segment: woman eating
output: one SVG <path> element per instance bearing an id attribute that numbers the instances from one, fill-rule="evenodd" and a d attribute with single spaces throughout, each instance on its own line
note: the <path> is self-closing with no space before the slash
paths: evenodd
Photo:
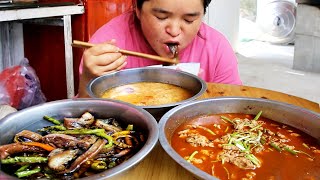
<path id="1" fill-rule="evenodd" d="M 95 46 L 85 50 L 83 56 L 79 69 L 80 77 L 78 97 L 88 97 L 86 90 L 87 83 L 92 79 L 102 75 L 123 69 L 135 68 L 156 65 L 161 65 L 161 62 L 140 57 L 126 56 L 117 51 L 123 49 L 145 53 L 170 58 L 178 57 L 180 63 L 200 63 L 199 77 L 208 82 L 212 82 L 228 84 L 241 84 L 237 64 L 237 60 L 232 48 L 227 40 L 221 33 L 202 22 L 204 16 L 207 8 L 212 0 L 136 0 L 136 2 L 134 10 L 124 13 L 110 21 L 97 30 L 90 40 L 90 42 L 96 44 Z"/>

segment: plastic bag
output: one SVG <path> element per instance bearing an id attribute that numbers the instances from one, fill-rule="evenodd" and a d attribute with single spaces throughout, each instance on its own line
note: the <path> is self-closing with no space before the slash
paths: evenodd
<path id="1" fill-rule="evenodd" d="M 0 104 L 6 104 L 11 106 L 19 110 L 35 105 L 40 104 L 46 102 L 46 99 L 43 93 L 42 93 L 39 80 L 33 68 L 29 64 L 28 60 L 25 58 L 21 61 L 20 65 L 7 68 L 1 72 L 0 77 Z"/>

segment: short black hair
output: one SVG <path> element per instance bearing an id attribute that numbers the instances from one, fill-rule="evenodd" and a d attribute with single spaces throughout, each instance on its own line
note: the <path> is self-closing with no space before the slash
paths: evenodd
<path id="1" fill-rule="evenodd" d="M 204 15 L 206 13 L 206 9 L 210 3 L 212 1 L 210 0 L 202 0 L 204 9 Z M 141 9 L 144 2 L 148 0 L 136 0 L 136 8 Z"/>

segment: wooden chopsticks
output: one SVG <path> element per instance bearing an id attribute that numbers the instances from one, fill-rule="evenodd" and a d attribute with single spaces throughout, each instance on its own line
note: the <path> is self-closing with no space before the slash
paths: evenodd
<path id="1" fill-rule="evenodd" d="M 159 56 L 152 55 L 138 52 L 131 51 L 120 49 L 119 52 L 125 55 L 140 57 L 146 58 L 158 61 L 170 63 L 175 64 L 179 63 L 177 59 L 177 58 L 172 59 Z M 73 40 L 72 46 L 74 47 L 89 48 L 94 46 L 96 45 L 91 43 L 75 40 Z"/>

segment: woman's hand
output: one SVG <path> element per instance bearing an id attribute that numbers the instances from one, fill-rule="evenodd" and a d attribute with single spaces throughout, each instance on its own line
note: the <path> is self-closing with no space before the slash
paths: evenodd
<path id="1" fill-rule="evenodd" d="M 79 90 L 78 97 L 89 97 L 86 92 L 86 87 L 90 80 L 99 76 L 113 72 L 114 72 L 121 69 L 127 64 L 126 61 L 126 56 L 125 56 L 118 52 L 119 48 L 118 47 L 113 44 L 115 44 L 115 40 L 110 40 L 112 41 L 95 45 L 95 46 L 85 50 L 83 56 L 82 74 L 81 74 L 79 86 Z"/>

